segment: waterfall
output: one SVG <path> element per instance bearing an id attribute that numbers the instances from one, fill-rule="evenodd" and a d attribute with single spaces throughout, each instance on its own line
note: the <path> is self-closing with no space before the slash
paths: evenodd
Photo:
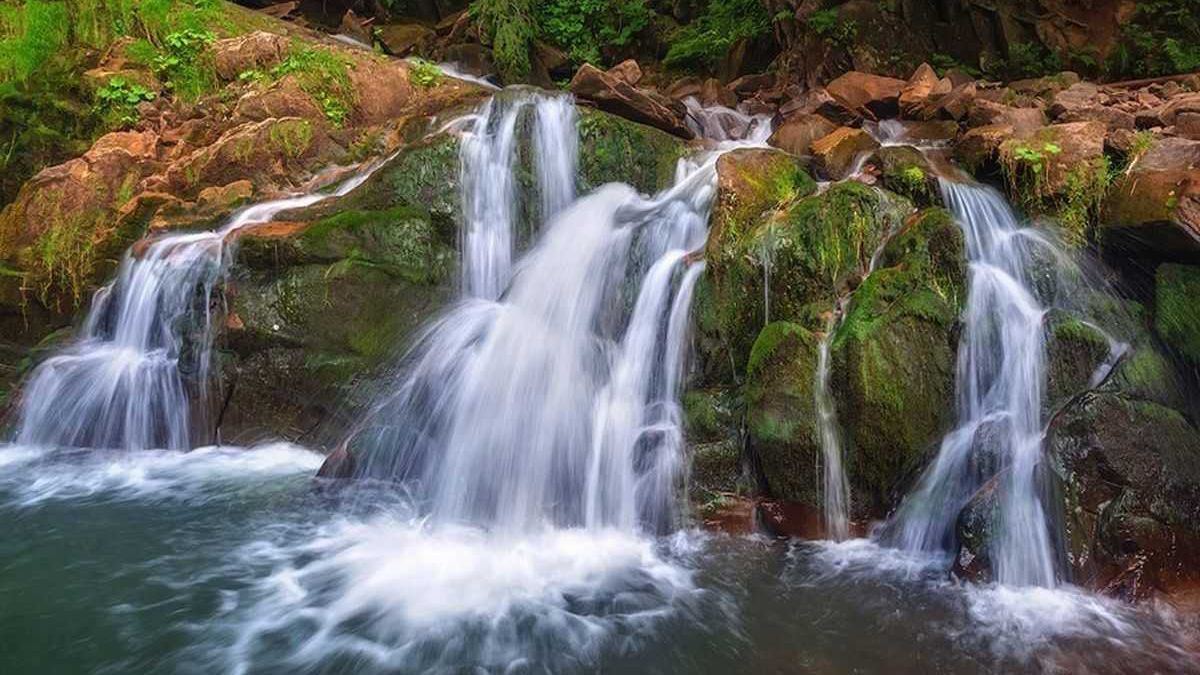
<path id="1" fill-rule="evenodd" d="M 815 375 L 814 396 L 823 467 L 822 474 L 823 516 L 825 536 L 836 541 L 843 541 L 849 537 L 850 488 L 843 464 L 843 452 L 840 426 L 838 422 L 836 408 L 830 389 L 830 347 L 839 319 L 832 316 L 827 323 L 826 333 L 819 341 L 817 367 Z"/>
<path id="2" fill-rule="evenodd" d="M 349 443 L 356 454 L 355 475 L 404 481 L 435 523 L 471 523 L 502 533 L 528 533 L 542 526 L 666 530 L 675 525 L 680 514 L 676 505 L 685 459 L 678 391 L 682 380 L 691 294 L 703 267 L 694 255 L 706 242 L 708 213 L 715 191 L 717 151 L 681 162 L 675 186 L 649 199 L 627 186 L 613 183 L 571 202 L 577 160 L 571 99 L 538 96 L 534 138 L 544 221 L 539 240 L 517 263 L 509 281 L 497 292 L 465 294 L 464 301 L 428 327 L 405 358 L 390 395 L 379 401 Z M 512 190 L 495 190 L 509 202 L 471 210 L 472 226 L 497 226 L 518 211 Z M 511 170 L 512 160 L 497 161 L 498 152 L 463 152 L 463 175 L 478 175 L 480 161 Z M 497 267 L 479 251 L 464 251 L 465 278 Z M 499 147 L 508 126 L 502 113 L 493 142 Z M 495 102 L 484 108 L 487 116 L 496 117 Z M 493 247 L 488 254 L 503 258 L 506 253 Z M 494 182 L 512 185 L 506 174 Z"/>
<path id="3" fill-rule="evenodd" d="M 942 551 L 953 542 L 955 523 L 961 509 L 990 477 L 997 482 L 999 522 L 989 547 L 996 579 L 1003 584 L 1049 587 L 1055 585 L 1056 576 L 1049 529 L 1037 486 L 1036 473 L 1041 457 L 1042 430 L 1041 409 L 1045 369 L 1043 310 L 1030 283 L 1032 241 L 1023 235 L 1016 216 L 1000 194 L 991 188 L 942 180 L 943 199 L 954 212 L 965 234 L 970 275 L 965 327 L 957 362 L 958 426 L 944 438 L 934 463 L 927 469 L 915 491 L 906 498 L 893 525 L 898 545 L 915 551 Z"/>
<path id="4" fill-rule="evenodd" d="M 153 448 L 190 449 L 195 420 L 206 404 L 217 294 L 213 293 L 230 263 L 232 235 L 248 224 L 270 221 L 280 211 L 303 207 L 347 192 L 361 184 L 378 164 L 344 182 L 333 194 L 307 194 L 265 202 L 239 211 L 218 231 L 177 234 L 160 237 L 139 253 L 134 247 L 125 254 L 115 281 L 96 292 L 78 340 L 36 367 L 21 398 L 16 442 L 25 445 L 141 450 Z"/>
<path id="5" fill-rule="evenodd" d="M 518 155 L 523 121 L 533 106 L 534 127 L 535 167 L 541 199 L 541 217 L 546 220 L 574 200 L 577 156 L 576 112 L 572 97 L 565 95 L 550 95 L 518 89 L 490 98 L 474 116 L 474 122 L 462 140 L 460 148 L 461 179 L 464 220 L 461 232 L 462 263 L 462 289 L 465 296 L 496 300 L 510 281 L 521 212 L 517 174 Z"/>

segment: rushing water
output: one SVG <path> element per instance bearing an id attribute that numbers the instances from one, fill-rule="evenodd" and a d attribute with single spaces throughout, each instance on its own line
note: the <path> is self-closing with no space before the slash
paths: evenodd
<path id="1" fill-rule="evenodd" d="M 965 233 L 970 278 L 964 332 L 957 365 L 958 425 L 943 441 L 936 458 L 924 474 L 916 491 L 907 497 L 899 513 L 894 533 L 901 547 L 916 551 L 945 551 L 951 546 L 958 513 L 987 479 L 999 480 L 999 522 L 990 551 L 996 579 L 1003 584 L 1050 587 L 1056 583 L 1055 555 L 1037 481 L 1043 437 L 1041 410 L 1045 376 L 1044 311 L 1031 286 L 1032 240 L 1023 236 L 1015 213 L 997 191 L 981 186 L 942 180 L 944 202 L 953 210 Z"/>
<path id="2" fill-rule="evenodd" d="M 269 221 L 275 214 L 349 192 L 368 178 L 373 165 L 328 193 L 313 193 L 270 201 L 239 211 L 220 230 L 170 235 L 158 238 L 141 251 L 129 249 L 113 282 L 96 293 L 78 340 L 37 367 L 23 391 L 16 441 L 22 445 L 142 450 L 150 448 L 190 449 L 194 435 L 207 434 L 204 417 L 217 295 L 213 292 L 230 262 L 230 242 L 237 231 L 250 224 Z"/>

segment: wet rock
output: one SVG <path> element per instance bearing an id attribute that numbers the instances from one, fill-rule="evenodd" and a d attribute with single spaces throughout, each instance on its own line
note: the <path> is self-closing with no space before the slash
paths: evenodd
<path id="1" fill-rule="evenodd" d="M 827 176 L 834 180 L 846 177 L 860 156 L 879 148 L 879 144 L 865 130 L 848 127 L 840 127 L 827 135 L 810 143 L 810 149 L 815 165 Z"/>
<path id="2" fill-rule="evenodd" d="M 579 165 L 579 188 L 582 193 L 609 182 L 625 182 L 648 194 L 652 194 L 670 185 L 673 179 L 677 161 L 684 151 L 684 145 L 680 139 L 655 128 L 602 112 L 581 108 L 579 112 L 579 136 L 580 142 Z"/>
<path id="3" fill-rule="evenodd" d="M 1160 259 L 1183 261 L 1200 260 L 1200 142 L 1174 138 L 1159 138 L 1126 173 L 1120 177 L 1107 194 L 1103 208 L 1104 217 L 1100 224 L 1102 241 L 1123 250 L 1140 255 L 1148 254 Z"/>
<path id="4" fill-rule="evenodd" d="M 252 70 L 268 70 L 286 57 L 291 43 L 288 37 L 264 31 L 256 31 L 251 33 L 233 38 L 218 40 L 212 43 L 211 50 L 217 74 L 223 81 L 236 81 L 241 73 Z"/>
<path id="5" fill-rule="evenodd" d="M 1110 356 L 1110 345 L 1106 336 L 1093 326 L 1061 310 L 1052 310 L 1045 319 L 1046 335 L 1046 389 L 1043 399 L 1043 410 L 1048 414 L 1052 413 L 1073 396 L 1087 390 L 1093 385 L 1093 377 L 1101 373 L 1100 368 Z"/>
<path id="6" fill-rule="evenodd" d="M 774 131 L 768 141 L 771 145 L 798 156 L 809 155 L 813 142 L 827 136 L 838 128 L 822 116 L 814 114 L 797 113 L 786 118 Z"/>
<path id="7" fill-rule="evenodd" d="M 578 96 L 592 101 L 603 110 L 658 128 L 689 140 L 694 135 L 684 122 L 686 110 L 680 103 L 654 92 L 638 89 L 628 83 L 585 63 L 577 72 L 570 85 L 570 90 Z"/>
<path id="8" fill-rule="evenodd" d="M 955 155 L 958 160 L 971 171 L 976 171 L 997 160 L 1001 144 L 1014 136 L 1014 129 L 1011 125 L 1000 124 L 977 127 L 968 130 L 959 140 L 955 147 Z"/>
<path id="9" fill-rule="evenodd" d="M 1158 267 L 1155 274 L 1155 330 L 1169 347 L 1195 364 L 1200 364 L 1200 267 L 1174 264 L 1163 264 Z"/>
<path id="10" fill-rule="evenodd" d="M 930 208 L 909 221 L 902 232 L 884 247 L 877 267 L 855 291 L 831 343 L 831 386 L 841 427 L 844 433 L 846 463 L 856 515 L 882 516 L 893 505 L 901 481 L 955 422 L 954 379 L 959 327 L 957 321 L 966 298 L 966 262 L 961 232 L 948 212 Z"/>
<path id="11" fill-rule="evenodd" d="M 380 26 L 375 31 L 375 37 L 389 53 L 398 56 L 422 55 L 429 53 L 437 36 L 434 30 L 424 25 L 417 23 L 399 23 Z"/>
<path id="12" fill-rule="evenodd" d="M 920 206 L 940 205 L 941 199 L 937 174 L 923 153 L 911 146 L 894 145 L 882 147 L 873 154 L 867 162 L 878 170 L 881 184 L 884 188 L 908 198 Z"/>
<path id="13" fill-rule="evenodd" d="M 703 104 L 708 106 L 717 105 L 733 108 L 737 106 L 738 102 L 737 96 L 732 90 L 725 86 L 716 78 L 709 78 L 702 83 L 699 95 L 700 99 Z"/>
<path id="14" fill-rule="evenodd" d="M 904 116 L 911 117 L 918 116 L 925 107 L 931 97 L 944 95 L 950 92 L 949 86 L 943 89 L 941 80 L 931 66 L 923 62 L 920 67 L 915 71 L 901 91 L 898 100 L 900 111 Z"/>
<path id="15" fill-rule="evenodd" d="M 636 86 L 642 78 L 642 71 L 636 60 L 631 59 L 627 59 L 607 70 L 606 74 L 615 79 L 622 81 L 631 86 Z"/>

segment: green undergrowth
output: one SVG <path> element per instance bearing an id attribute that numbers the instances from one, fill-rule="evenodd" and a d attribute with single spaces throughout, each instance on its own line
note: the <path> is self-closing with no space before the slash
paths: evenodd
<path id="1" fill-rule="evenodd" d="M 271 78 L 278 79 L 293 75 L 301 89 L 314 99 L 327 119 L 337 127 L 346 124 L 353 105 L 354 92 L 348 72 L 352 65 L 351 60 L 329 49 L 309 47 L 298 43 L 293 44 L 288 56 L 270 71 Z"/>
<path id="2" fill-rule="evenodd" d="M 772 20 L 762 3 L 757 0 L 711 0 L 702 14 L 698 18 L 674 31 L 668 37 L 669 47 L 663 61 L 664 65 L 681 68 L 712 69 L 738 41 L 768 38 Z"/>
<path id="3" fill-rule="evenodd" d="M 1026 211 L 1035 214 L 1051 215 L 1057 220 L 1064 241 L 1068 246 L 1079 248 L 1088 244 L 1094 237 L 1094 225 L 1099 218 L 1104 200 L 1117 175 L 1108 157 L 1103 155 L 1070 167 L 1055 167 L 1055 158 L 1062 153 L 1061 147 L 1048 138 L 1005 143 L 1000 152 L 1001 166 L 1009 191 Z M 1063 173 L 1059 176 L 1053 175 L 1056 170 Z"/>

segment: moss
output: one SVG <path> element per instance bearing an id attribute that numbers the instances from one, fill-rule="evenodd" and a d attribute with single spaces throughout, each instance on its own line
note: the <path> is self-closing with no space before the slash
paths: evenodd
<path id="1" fill-rule="evenodd" d="M 296 159 L 305 154 L 311 146 L 313 138 L 313 129 L 310 121 L 297 119 L 287 119 L 279 121 L 269 129 L 269 138 L 272 144 L 281 151 L 287 158 Z M 253 152 L 253 145 L 245 150 L 245 157 L 237 157 L 244 162 Z M 254 139 L 247 138 L 245 141 L 252 144 Z M 235 147 L 235 155 L 239 150 Z"/>
<path id="2" fill-rule="evenodd" d="M 934 172 L 920 151 L 910 146 L 888 146 L 880 149 L 871 160 L 880 168 L 882 183 L 884 187 L 911 200 L 918 205 L 926 206 L 939 204 L 941 200 Z"/>
<path id="3" fill-rule="evenodd" d="M 652 194 L 670 185 L 673 179 L 677 162 L 684 152 L 684 144 L 678 139 L 665 132 L 606 113 L 588 109 L 579 109 L 579 188 L 581 193 L 591 190 L 605 183 L 618 181 L 628 183 L 644 193 Z"/>
<path id="4" fill-rule="evenodd" d="M 1155 300 L 1154 325 L 1157 332 L 1171 348 L 1194 363 L 1200 364 L 1200 267 L 1168 263 L 1160 265 L 1155 274 Z"/>
<path id="5" fill-rule="evenodd" d="M 321 220 L 308 227 L 300 237 L 299 241 L 305 253 L 322 258 L 342 258 L 343 265 L 354 264 L 374 266 L 390 275 L 399 277 L 411 283 L 429 285 L 446 281 L 455 257 L 453 249 L 441 240 L 427 213 L 404 206 L 379 211 L 347 210 Z"/>
<path id="6" fill-rule="evenodd" d="M 1054 309 L 1046 318 L 1047 333 L 1046 346 L 1047 374 L 1043 410 L 1049 414 L 1070 397 L 1087 389 L 1094 373 L 1110 354 L 1109 340 L 1098 329 L 1074 316 Z"/>
<path id="7" fill-rule="evenodd" d="M 353 61 L 331 49 L 311 47 L 298 41 L 293 44 L 288 56 L 271 70 L 271 75 L 276 78 L 292 76 L 303 91 L 311 96 L 331 123 L 339 127 L 346 123 L 354 101 L 354 91 L 348 72 L 353 66 Z"/>

